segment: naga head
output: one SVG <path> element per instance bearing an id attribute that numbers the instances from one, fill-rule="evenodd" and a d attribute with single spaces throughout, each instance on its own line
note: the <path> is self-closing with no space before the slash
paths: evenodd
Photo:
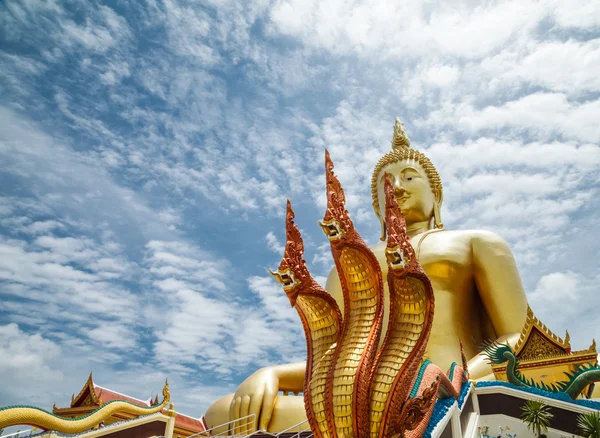
<path id="1" fill-rule="evenodd" d="M 328 151 L 326 149 L 325 154 L 326 179 L 327 209 L 323 219 L 319 224 L 330 241 L 333 242 L 340 240 L 344 234 L 353 230 L 353 225 L 345 206 L 345 196 L 341 185 L 333 170 L 334 166 Z"/>
<path id="2" fill-rule="evenodd" d="M 385 215 L 385 222 L 388 233 L 387 247 L 385 253 L 389 267 L 396 272 L 403 273 L 412 265 L 416 264 L 416 255 L 407 235 L 406 228 L 406 222 L 394 195 L 394 189 L 389 175 L 385 173 L 384 180 L 384 189 L 386 206 Z"/>
<path id="3" fill-rule="evenodd" d="M 392 143 L 392 150 L 382 157 L 377 164 L 372 175 L 371 186 L 374 209 L 381 223 L 381 240 L 386 240 L 384 176 L 390 173 L 395 195 L 408 223 L 427 221 L 433 222 L 433 228 L 443 228 L 440 213 L 443 197 L 441 178 L 436 169 L 429 159 L 422 153 L 410 148 L 410 141 L 402 124 L 397 116 Z"/>
<path id="4" fill-rule="evenodd" d="M 303 257 L 304 249 L 303 240 L 299 230 L 294 222 L 295 215 L 292 208 L 291 202 L 287 200 L 286 225 L 286 244 L 283 258 L 276 272 L 269 271 L 280 285 L 281 284 L 289 299 L 292 306 L 294 306 L 300 289 L 298 286 L 304 283 L 310 282 L 310 275 Z"/>

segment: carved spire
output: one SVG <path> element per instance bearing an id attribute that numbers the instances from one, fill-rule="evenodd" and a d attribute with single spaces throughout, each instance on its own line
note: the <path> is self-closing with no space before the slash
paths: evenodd
<path id="1" fill-rule="evenodd" d="M 339 240 L 344 232 L 346 232 L 353 228 L 353 224 L 345 207 L 345 196 L 340 182 L 334 172 L 334 166 L 328 151 L 326 149 L 325 154 L 326 179 L 327 209 L 323 219 L 319 224 L 331 242 L 332 241 Z"/>
<path id="2" fill-rule="evenodd" d="M 296 301 L 299 290 L 298 286 L 307 282 L 311 278 L 303 258 L 304 248 L 303 240 L 300 232 L 294 221 L 295 216 L 290 200 L 287 201 L 286 222 L 286 244 L 283 257 L 277 272 L 269 271 L 272 276 L 281 284 L 289 299 L 292 306 L 294 306 Z"/>
<path id="3" fill-rule="evenodd" d="M 564 341 L 565 344 L 570 345 L 570 335 L 567 329 L 566 331 Z"/>
<path id="4" fill-rule="evenodd" d="M 170 393 L 169 389 L 168 378 L 166 378 L 165 383 L 165 385 L 162 391 L 163 399 L 163 404 L 165 404 L 169 402 L 170 400 Z"/>
<path id="5" fill-rule="evenodd" d="M 596 352 L 596 343 L 595 338 L 593 338 L 591 346 L 589 348 L 590 351 L 595 352 Z"/>
<path id="6" fill-rule="evenodd" d="M 284 254 L 284 258 L 295 262 L 305 267 L 305 261 L 303 260 L 304 246 L 302 237 L 300 232 L 294 221 L 295 217 L 295 214 L 292 208 L 291 200 L 287 200 L 286 219 L 286 245 Z"/>
<path id="7" fill-rule="evenodd" d="M 404 128 L 403 124 L 398 116 L 396 116 L 393 135 L 392 144 L 392 149 L 395 150 L 403 148 L 410 148 L 410 140 Z"/>

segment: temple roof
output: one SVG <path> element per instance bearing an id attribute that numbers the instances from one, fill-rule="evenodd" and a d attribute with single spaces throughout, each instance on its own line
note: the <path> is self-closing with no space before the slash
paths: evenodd
<path id="1" fill-rule="evenodd" d="M 70 408 L 87 407 L 96 407 L 113 400 L 125 400 L 138 406 L 147 407 L 154 405 L 151 398 L 144 401 L 100 386 L 93 382 L 93 377 L 91 371 L 87 380 L 77 396 L 73 395 L 71 401 Z"/>
<path id="2" fill-rule="evenodd" d="M 574 354 L 585 354 L 596 353 L 596 347 L 594 340 L 589 349 L 575 352 L 571 352 L 570 337 L 567 330 L 564 339 L 560 338 L 551 331 L 534 315 L 532 310 L 528 306 L 527 318 L 519 339 L 515 347 L 515 354 L 521 360 L 534 360 Z"/>
<path id="3" fill-rule="evenodd" d="M 151 397 L 146 400 L 138 399 L 98 385 L 93 380 L 92 372 L 78 394 L 72 396 L 70 407 L 66 408 L 58 408 L 54 406 L 53 412 L 59 415 L 73 409 L 82 408 L 92 410 L 108 402 L 115 400 L 123 400 L 142 407 L 149 407 L 159 403 L 158 394 L 153 400 Z M 175 427 L 197 432 L 205 430 L 206 428 L 202 417 L 196 418 L 178 413 L 175 419 Z"/>

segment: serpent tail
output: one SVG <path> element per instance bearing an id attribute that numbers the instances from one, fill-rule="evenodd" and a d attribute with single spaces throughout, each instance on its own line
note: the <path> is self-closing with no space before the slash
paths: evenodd
<path id="1" fill-rule="evenodd" d="M 77 418 L 69 418 L 61 417 L 47 411 L 38 408 L 26 406 L 10 406 L 0 409 L 0 430 L 10 426 L 21 425 L 30 425 L 41 429 L 58 431 L 62 433 L 73 434 L 82 432 L 91 429 L 112 416 L 117 413 L 124 413 L 137 416 L 154 414 L 161 411 L 170 402 L 170 395 L 168 383 L 167 381 L 163 390 L 163 400 L 161 404 L 149 407 L 138 406 L 128 401 L 116 400 L 111 401 L 104 404 L 85 416 Z"/>
<path id="2" fill-rule="evenodd" d="M 589 384 L 600 381 L 600 367 L 596 366 L 592 363 L 579 366 L 570 373 L 565 373 L 567 380 L 554 383 L 549 385 L 543 382 L 536 382 L 523 376 L 519 370 L 519 360 L 512 349 L 508 344 L 500 344 L 493 342 L 486 345 L 483 352 L 487 357 L 489 362 L 493 364 L 500 364 L 507 363 L 506 368 L 506 373 L 508 381 L 515 386 L 539 389 L 539 390 L 556 393 L 563 392 L 575 400 Z"/>

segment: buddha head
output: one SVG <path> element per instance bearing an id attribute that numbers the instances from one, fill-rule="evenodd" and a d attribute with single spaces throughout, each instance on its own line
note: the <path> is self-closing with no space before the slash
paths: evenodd
<path id="1" fill-rule="evenodd" d="M 394 128 L 394 133 L 392 141 L 392 150 L 382 157 L 377 164 L 372 175 L 372 187 L 373 206 L 381 224 L 381 240 L 385 240 L 386 236 L 385 221 L 385 202 L 379 202 L 385 199 L 384 188 L 385 175 L 388 174 L 394 188 L 394 194 L 408 226 L 413 223 L 429 221 L 431 227 L 442 228 L 440 211 L 443 198 L 442 185 L 438 172 L 429 159 L 422 153 L 410 148 L 410 142 L 403 125 L 397 116 Z"/>

